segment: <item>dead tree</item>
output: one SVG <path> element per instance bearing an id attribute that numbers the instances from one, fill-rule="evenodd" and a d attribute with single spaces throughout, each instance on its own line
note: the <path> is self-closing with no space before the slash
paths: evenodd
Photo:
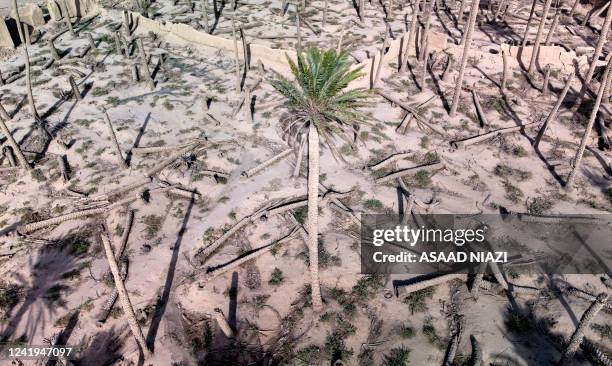
<path id="1" fill-rule="evenodd" d="M 599 60 L 603 48 L 607 41 L 609 30 L 612 23 L 612 6 L 610 6 L 607 11 L 603 26 L 602 27 L 600 35 L 593 54 L 591 59 L 591 63 L 588 70 L 581 88 L 575 103 L 572 108 L 573 113 L 577 111 L 586 93 L 589 88 L 589 84 L 593 76 Z"/>
<path id="2" fill-rule="evenodd" d="M 521 47 L 522 50 L 526 45 L 528 37 L 528 34 L 530 30 L 531 26 L 531 24 L 535 10 L 536 5 L 538 1 L 539 0 L 533 0 L 532 5 L 530 11 L 529 17 L 526 24 L 522 42 Z"/>
<path id="3" fill-rule="evenodd" d="M 105 108 L 102 108 L 103 113 L 104 115 L 104 119 L 106 123 L 113 146 L 115 150 L 115 154 L 117 155 L 117 159 L 121 166 L 128 169 L 128 165 L 125 160 L 122 153 L 118 142 L 113 128 L 112 123 Z"/>
<path id="4" fill-rule="evenodd" d="M 143 43 L 142 38 L 137 38 L 137 45 L 139 50 L 140 62 L 141 66 L 140 71 L 141 76 L 143 76 L 151 90 L 155 89 L 155 84 L 151 75 L 148 65 L 148 60 Z"/>
<path id="5" fill-rule="evenodd" d="M 541 91 L 543 96 L 547 96 L 549 91 L 549 83 L 551 71 L 552 68 L 551 65 L 547 65 L 546 68 L 545 77 L 543 82 L 542 89 Z"/>
<path id="6" fill-rule="evenodd" d="M 425 23 L 422 29 L 421 35 L 420 46 L 420 51 L 419 60 L 423 61 L 424 57 L 425 45 L 428 40 L 428 36 L 431 20 L 431 15 L 433 6 L 433 2 L 436 0 L 431 0 L 429 4 L 427 6 L 425 12 L 426 12 L 425 17 Z"/>
<path id="7" fill-rule="evenodd" d="M 606 303 L 609 296 L 607 293 L 601 293 L 581 317 L 580 321 L 563 352 L 560 360 L 557 366 L 563 366 L 569 363 L 573 358 L 584 338 L 584 331 L 589 328 L 590 324 L 599 311 L 603 308 Z"/>
<path id="8" fill-rule="evenodd" d="M 60 4 L 61 10 L 63 17 L 71 35 L 74 36 L 76 35 L 75 31 L 74 31 L 72 23 L 70 19 L 70 16 L 67 5 L 65 0 L 60 0 Z"/>
<path id="9" fill-rule="evenodd" d="M 10 117 L 2 105 L 0 103 L 0 132 L 5 135 L 8 144 L 12 150 L 12 153 L 16 154 L 17 159 L 21 167 L 29 171 L 33 171 L 28 161 L 25 157 L 18 144 L 13 137 L 11 133 L 6 124 L 6 121 L 10 120 Z"/>
<path id="10" fill-rule="evenodd" d="M 296 22 L 297 42 L 297 51 L 298 55 L 302 55 L 301 33 L 300 16 L 300 10 L 299 5 L 296 4 Z"/>
<path id="11" fill-rule="evenodd" d="M 208 0 L 202 0 L 201 3 L 202 20 L 204 23 L 204 28 L 206 33 L 210 33 L 210 29 L 208 17 L 208 13 L 207 4 Z"/>
<path id="12" fill-rule="evenodd" d="M 384 33 L 383 41 L 380 53 L 379 54 L 379 58 L 377 66 L 376 73 L 373 80 L 372 87 L 373 88 L 375 88 L 380 78 L 380 74 L 382 67 L 387 46 L 388 39 L 390 28 L 389 24 L 387 23 L 385 30 L 385 35 Z"/>
<path id="13" fill-rule="evenodd" d="M 542 138 L 545 134 L 549 124 L 555 119 L 558 111 L 561 106 L 570 87 L 574 76 L 573 72 L 566 79 L 564 88 L 559 96 L 555 105 L 549 114 L 547 118 L 541 128 L 536 138 L 535 138 L 533 146 L 537 149 Z"/>
<path id="14" fill-rule="evenodd" d="M 552 41 L 552 37 L 553 37 L 559 22 L 560 17 L 561 13 L 561 7 L 562 6 L 558 5 L 554 18 L 544 43 L 545 46 L 549 46 Z"/>
<path id="15" fill-rule="evenodd" d="M 542 14 L 541 19 L 536 36 L 532 50 L 530 62 L 528 70 L 528 74 L 532 74 L 535 69 L 536 65 L 536 61 L 538 56 L 540 44 L 541 39 L 545 24 L 552 0 L 546 0 Z"/>
<path id="16" fill-rule="evenodd" d="M 599 90 L 591 112 L 591 115 L 584 133 L 578 150 L 574 159 L 573 166 L 566 182 L 566 188 L 570 190 L 572 189 L 572 183 L 578 169 L 579 169 L 584 152 L 600 106 L 604 92 L 606 87 L 607 81 L 610 76 L 610 70 L 612 67 L 612 58 L 610 56 L 603 76 L 601 80 Z"/>
<path id="17" fill-rule="evenodd" d="M 95 41 L 91 33 L 87 33 L 86 36 L 87 39 L 89 44 L 90 45 L 92 50 L 97 48 Z"/>
<path id="18" fill-rule="evenodd" d="M 36 108 L 34 99 L 33 94 L 31 80 L 31 75 L 29 55 L 27 47 L 25 47 L 24 50 L 25 61 L 26 71 L 26 85 L 29 105 L 30 111 L 36 121 L 40 121 L 41 120 Z"/>
<path id="19" fill-rule="evenodd" d="M 136 317 L 130 298 L 123 281 L 109 240 L 105 231 L 101 234 L 101 238 L 109 265 L 124 313 L 131 331 L 144 355 L 145 359 L 151 359 L 152 354 L 146 343 L 143 333 L 136 319 Z"/>
<path id="20" fill-rule="evenodd" d="M 411 21 L 409 31 L 406 39 L 407 41 L 405 45 L 404 54 L 401 60 L 400 73 L 405 73 L 408 63 L 409 53 L 415 38 L 417 22 L 418 22 L 418 17 L 420 0 L 416 0 L 413 5 L 413 9 Z"/>
<path id="21" fill-rule="evenodd" d="M 76 83 L 73 76 L 71 74 L 69 77 L 69 82 L 71 87 L 72 93 L 73 98 L 77 101 L 83 100 L 82 99 L 81 92 L 80 92 Z"/>
<path id="22" fill-rule="evenodd" d="M 450 118 L 454 116 L 458 107 L 461 92 L 465 70 L 467 64 L 469 51 L 473 32 L 475 24 L 479 6 L 479 0 L 472 0 L 472 6 L 471 4 L 470 14 L 467 31 L 465 39 L 465 43 L 463 47 L 462 57 L 456 84 L 452 103 L 450 113 L 449 112 Z"/>
<path id="23" fill-rule="evenodd" d="M 239 58 L 238 45 L 236 29 L 235 22 L 235 16 L 233 13 L 231 22 L 233 39 L 234 51 L 235 78 L 235 90 L 238 95 L 241 91 L 241 82 L 240 69 Z"/>
<path id="24" fill-rule="evenodd" d="M 324 6 L 322 20 L 322 28 L 325 28 L 326 24 L 327 17 L 328 5 L 328 0 L 324 0 Z"/>
<path id="25" fill-rule="evenodd" d="M 508 73 L 508 57 L 507 53 L 505 49 L 502 49 L 502 56 L 503 66 L 502 79 L 500 85 L 501 92 L 504 93 L 506 88 L 507 79 Z"/>

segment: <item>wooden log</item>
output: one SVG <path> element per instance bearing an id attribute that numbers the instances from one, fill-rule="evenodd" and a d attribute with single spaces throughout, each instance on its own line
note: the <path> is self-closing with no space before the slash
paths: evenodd
<path id="1" fill-rule="evenodd" d="M 447 137 L 446 132 L 431 124 L 422 117 L 418 113 L 416 109 L 412 107 L 383 91 L 376 89 L 375 92 L 384 98 L 412 114 L 416 118 L 418 122 L 424 125 L 430 129 L 434 132 L 442 136 Z"/>
<path id="2" fill-rule="evenodd" d="M 420 171 L 425 171 L 429 172 L 439 170 L 445 168 L 445 164 L 441 162 L 436 162 L 438 163 L 429 164 L 405 169 L 395 172 L 389 174 L 383 177 L 377 179 L 374 181 L 378 184 L 386 183 L 395 179 L 408 175 L 414 174 Z"/>
<path id="3" fill-rule="evenodd" d="M 369 166 L 368 165 L 368 169 L 373 170 L 377 170 L 382 168 L 400 159 L 403 159 L 408 157 L 414 155 L 414 152 L 408 151 L 407 152 L 397 153 L 389 156 L 385 158 L 379 162 Z"/>
<path id="4" fill-rule="evenodd" d="M 220 308 L 216 308 L 215 311 L 215 317 L 216 321 L 220 328 L 227 338 L 233 338 L 234 336 L 234 332 L 224 315 Z"/>
<path id="5" fill-rule="evenodd" d="M 532 122 L 523 125 L 505 128 L 500 129 L 488 132 L 481 135 L 474 136 L 459 140 L 450 141 L 450 145 L 454 148 L 464 147 L 479 143 L 488 140 L 505 134 L 517 132 L 522 130 L 528 127 L 533 127 L 538 122 Z"/>
<path id="6" fill-rule="evenodd" d="M 289 148 L 263 162 L 255 167 L 251 169 L 241 172 L 241 176 L 246 178 L 251 177 L 265 168 L 286 157 L 291 154 L 293 150 Z"/>
<path id="7" fill-rule="evenodd" d="M 490 125 L 489 124 L 487 120 L 484 112 L 481 106 L 479 97 L 475 90 L 473 89 L 472 88 L 472 93 L 475 106 L 479 117 L 481 122 L 481 127 L 485 127 Z"/>
<path id="8" fill-rule="evenodd" d="M 106 123 L 109 133 L 113 147 L 117 156 L 117 159 L 120 165 L 124 168 L 128 168 L 128 165 L 124 158 L 122 153 L 113 128 L 112 123 L 105 108 L 102 108 L 104 119 Z"/>
<path id="9" fill-rule="evenodd" d="M 63 182 L 66 183 L 70 180 L 68 169 L 66 161 L 66 156 L 64 155 L 58 155 L 57 158 L 58 164 L 60 168 L 60 172 L 62 177 Z"/>

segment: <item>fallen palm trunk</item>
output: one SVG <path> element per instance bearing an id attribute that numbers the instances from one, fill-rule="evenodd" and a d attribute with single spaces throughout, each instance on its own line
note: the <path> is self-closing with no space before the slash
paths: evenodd
<path id="1" fill-rule="evenodd" d="M 131 151 L 132 155 L 143 155 L 156 153 L 172 151 L 185 148 L 192 145 L 203 142 L 202 140 L 198 139 L 193 140 L 183 144 L 175 145 L 156 146 L 144 147 L 140 147 L 132 148 Z"/>
<path id="2" fill-rule="evenodd" d="M 223 313 L 220 308 L 215 308 L 215 318 L 217 323 L 226 337 L 229 338 L 233 338 L 234 336 L 234 332 L 229 323 L 225 317 Z"/>
<path id="3" fill-rule="evenodd" d="M 386 93 L 380 90 L 375 90 L 376 93 L 410 113 L 416 118 L 418 122 L 424 125 L 436 133 L 442 136 L 446 136 L 446 132 L 442 131 L 437 127 L 431 124 L 422 117 L 418 113 L 416 109 L 400 101 Z"/>
<path id="4" fill-rule="evenodd" d="M 242 172 L 241 175 L 246 178 L 250 177 L 267 167 L 284 158 L 291 154 L 294 151 L 290 148 L 289 148 L 276 155 L 253 168 Z"/>
<path id="5" fill-rule="evenodd" d="M 197 142 L 184 148 L 164 160 L 160 163 L 156 165 L 152 168 L 148 170 L 145 174 L 146 177 L 153 178 L 153 176 L 160 172 L 185 154 L 199 146 L 201 142 Z"/>
<path id="6" fill-rule="evenodd" d="M 58 155 L 57 158 L 58 164 L 60 168 L 60 172 L 62 177 L 63 182 L 66 183 L 68 182 L 70 178 L 68 172 L 68 168 L 66 162 L 66 156 L 64 155 Z"/>
<path id="7" fill-rule="evenodd" d="M 168 192 L 175 195 L 191 199 L 197 200 L 201 198 L 201 194 L 195 190 L 190 190 L 180 187 L 176 187 L 175 188 L 171 188 Z"/>
<path id="8" fill-rule="evenodd" d="M 431 164 L 418 166 L 401 170 L 397 172 L 391 173 L 383 177 L 377 179 L 374 181 L 378 184 L 386 183 L 395 179 L 395 178 L 399 178 L 407 175 L 414 174 L 420 171 L 428 171 L 426 172 L 434 171 L 445 168 L 445 164 L 441 162 Z"/>
<path id="9" fill-rule="evenodd" d="M 61 223 L 66 221 L 84 218 L 93 215 L 104 213 L 114 208 L 136 200 L 139 197 L 135 196 L 133 197 L 129 197 L 111 204 L 102 207 L 79 211 L 75 212 L 32 223 L 18 226 L 17 228 L 17 232 L 23 234 L 43 228 Z"/>
<path id="10" fill-rule="evenodd" d="M 411 293 L 424 289 L 428 287 L 439 285 L 450 281 L 455 279 L 459 279 L 463 281 L 467 281 L 468 275 L 466 274 L 446 274 L 430 279 L 423 280 L 409 285 L 407 285 L 402 287 L 402 293 L 410 294 Z"/>
<path id="11" fill-rule="evenodd" d="M 409 152 L 398 153 L 390 156 L 377 163 L 373 165 L 368 166 L 369 169 L 373 170 L 377 170 L 382 168 L 400 159 L 402 159 L 410 156 L 414 154 L 414 153 L 409 151 Z"/>
<path id="12" fill-rule="evenodd" d="M 574 296 L 581 299 L 592 302 L 596 300 L 596 296 L 594 295 L 574 287 L 568 287 L 565 291 L 570 295 Z M 608 301 L 607 300 L 604 306 L 607 310 L 612 310 L 612 303 Z"/>
<path id="13" fill-rule="evenodd" d="M 276 240 L 257 249 L 248 254 L 233 260 L 230 262 L 220 266 L 213 270 L 208 271 L 202 281 L 204 283 L 209 281 L 216 277 L 234 269 L 242 264 L 259 256 L 269 251 L 273 246 L 284 243 L 292 238 L 294 234 L 298 231 L 298 226 L 294 226 L 292 230 L 287 235 L 280 239 Z"/>
<path id="14" fill-rule="evenodd" d="M 302 199 L 295 201 L 289 201 L 293 199 L 291 196 L 290 198 L 276 201 L 270 204 L 250 215 L 243 218 L 210 245 L 205 247 L 199 248 L 194 255 L 194 258 L 201 258 L 202 264 L 206 259 L 206 258 L 216 250 L 235 233 L 242 228 L 260 218 L 273 216 L 287 211 L 292 210 L 306 206 L 308 203 L 308 199 Z M 329 200 L 343 196 L 344 194 L 330 192 L 320 196 L 323 198 L 320 202 L 321 204 L 325 203 Z M 277 206 L 270 207 L 275 204 Z"/>
<path id="15" fill-rule="evenodd" d="M 107 319 L 118 297 L 118 292 L 115 286 L 109 295 L 107 300 L 104 304 L 101 311 L 97 321 L 99 323 L 104 323 Z M 127 261 L 121 261 L 120 274 L 121 279 L 125 281 L 127 274 Z"/>
<path id="16" fill-rule="evenodd" d="M 560 224 L 564 223 L 573 224 L 603 224 L 609 221 L 596 217 L 569 216 L 544 216 L 532 215 L 523 213 L 518 215 L 519 219 L 524 222 L 544 223 L 553 224 Z"/>
<path id="17" fill-rule="evenodd" d="M 117 261 L 122 257 L 128 242 L 129 236 L 133 223 L 135 212 L 133 209 L 129 209 L 126 218 L 125 226 L 123 231 L 119 248 L 116 255 Z"/>
<path id="18" fill-rule="evenodd" d="M 100 194 L 91 198 L 92 201 L 97 201 L 102 200 L 109 199 L 115 196 L 117 196 L 132 190 L 140 187 L 146 184 L 151 183 L 152 179 L 149 177 L 141 178 L 133 183 L 117 188 L 106 193 Z"/>
<path id="19" fill-rule="evenodd" d="M 479 97 L 475 90 L 472 90 L 472 93 L 474 102 L 478 115 L 480 118 L 482 125 L 482 127 L 488 126 L 489 124 L 487 120 L 484 112 L 481 106 Z"/>
<path id="20" fill-rule="evenodd" d="M 580 345 L 581 348 L 589 353 L 589 355 L 593 358 L 603 366 L 612 366 L 612 359 L 608 356 L 600 349 L 595 345 L 587 339 L 585 338 Z"/>
<path id="21" fill-rule="evenodd" d="M 529 126 L 533 126 L 538 122 L 532 122 L 519 126 L 509 127 L 496 130 L 481 135 L 465 138 L 467 139 L 451 141 L 450 144 L 452 147 L 456 149 L 460 147 L 464 147 L 472 145 L 494 138 L 505 134 L 517 132 L 522 130 Z"/>

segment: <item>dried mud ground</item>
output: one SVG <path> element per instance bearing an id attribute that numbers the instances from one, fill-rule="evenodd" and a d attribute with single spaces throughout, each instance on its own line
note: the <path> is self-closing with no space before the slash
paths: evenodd
<path id="1" fill-rule="evenodd" d="M 386 295 L 393 291 L 392 281 L 406 276 L 381 277 L 360 275 L 358 231 L 349 218 L 325 206 L 320 209 L 321 283 L 325 302 L 323 314 L 312 314 L 307 291 L 307 247 L 298 235 L 234 270 L 204 282 L 205 267 L 223 265 L 244 253 L 284 237 L 294 224 L 290 217 L 273 217 L 253 223 L 233 236 L 201 267 L 192 258 L 197 249 L 212 242 L 239 220 L 275 199 L 306 195 L 306 169 L 298 178 L 291 178 L 296 158 L 293 154 L 247 179 L 240 174 L 287 148 L 279 121 L 286 108 L 267 80 L 275 75 L 268 68 L 263 76 L 254 64 L 243 84 L 253 86 L 260 77 L 264 79 L 252 93 L 252 123 L 244 107 L 235 111 L 239 96 L 234 89 L 233 54 L 147 33 L 136 33 L 143 38 L 156 84 L 154 89 L 131 80 L 130 60 L 114 51 L 113 33 L 120 27 L 120 12 L 107 12 L 84 24 L 75 38 L 66 32 L 54 42 L 64 57 L 46 70 L 41 67 L 51 55 L 44 39 L 29 47 L 36 106 L 56 138 L 48 145 L 28 109 L 24 76 L 2 87 L 2 103 L 13 119 L 6 124 L 34 163 L 35 173 L 1 173 L 0 182 L 1 286 L 2 336 L 5 341 L 41 344 L 62 342 L 83 347 L 77 365 L 135 364 L 140 354 L 117 303 L 106 323 L 97 323 L 99 312 L 113 288 L 99 234 L 105 223 L 116 246 L 124 230 L 128 208 L 136 212 L 128 243 L 129 268 L 126 284 L 143 331 L 156 352 L 151 364 L 247 365 L 269 356 L 288 364 L 327 364 L 341 357 L 345 364 L 385 364 L 398 348 L 410 349 L 410 365 L 440 365 L 443 360 L 455 314 L 463 314 L 465 327 L 456 362 L 467 362 L 472 349 L 468 335 L 473 334 L 481 344 L 485 365 L 552 365 L 559 359 L 558 343 L 545 334 L 568 337 L 590 302 L 550 290 L 540 296 L 520 295 L 510 299 L 494 286 L 474 301 L 463 282 L 454 281 L 414 297 Z M 455 151 L 448 141 L 483 133 L 469 92 L 464 92 L 458 116 L 450 120 L 440 97 L 418 111 L 448 135 L 443 137 L 413 123 L 403 135 L 395 131 L 403 116 L 402 110 L 373 94 L 367 112 L 370 124 L 362 127 L 358 149 L 337 141 L 347 163 L 337 162 L 325 147 L 321 152 L 321 184 L 341 192 L 352 192 L 342 202 L 356 212 L 399 212 L 396 186 L 376 184 L 374 178 L 382 173 L 362 168 L 396 152 L 414 152 L 406 159 L 397 161 L 396 170 L 441 160 L 447 168 L 433 174 L 421 173 L 404 179 L 412 194 L 422 202 L 439 202 L 428 213 L 497 213 L 501 209 L 538 214 L 608 213 L 612 207 L 609 175 L 596 156 L 587 151 L 574 192 L 563 191 L 556 176 L 565 177 L 586 120 L 572 120 L 565 109 L 541 144 L 541 158 L 531 146 L 535 128 Z M 465 84 L 479 89 L 491 130 L 535 121 L 548 113 L 562 86 L 565 68 L 553 74 L 551 91 L 547 97 L 527 83 L 520 69 L 512 70 L 507 99 L 498 92 L 502 65 L 474 59 L 469 64 Z M 151 196 L 98 216 L 63 223 L 18 238 L 12 234 L 17 226 L 85 208 L 87 200 L 74 197 L 69 190 L 95 196 L 142 179 L 142 175 L 170 153 L 139 154 L 137 147 L 176 145 L 204 137 L 208 141 L 161 172 L 148 186 Z M 329 25 L 318 35 L 303 27 L 304 45 L 334 46 L 341 22 L 352 24 L 346 38 L 358 61 L 377 51 L 384 32 L 383 11 L 378 3 L 367 7 L 364 27 L 357 27 L 355 11 L 350 2 L 330 1 Z M 287 50 L 295 45 L 293 37 L 267 41 L 263 36 L 295 35 L 291 11 L 284 26 L 276 19 L 280 1 L 238 5 L 238 20 L 262 25 L 246 31 L 249 39 Z M 441 66 L 432 68 L 422 91 L 411 74 L 397 75 L 392 64 L 385 66 L 379 87 L 415 107 L 443 90 L 451 96 L 453 83 L 440 82 Z M 596 275 L 524 275 L 513 281 L 547 290 L 566 283 L 592 294 L 608 290 Z M 525 23 L 491 24 L 484 21 L 475 33 L 474 48 L 485 50 L 521 36 Z M 578 28 L 573 20 L 558 30 L 566 47 L 593 46 L 597 38 L 590 28 Z M 602 311 L 587 332 L 587 338 L 611 355 L 610 312 Z M 23 50 L 19 48 L 0 63 L 4 79 L 23 70 Z M 129 169 L 120 166 L 100 108 L 107 109 Z M 233 340 L 226 339 L 214 319 L 214 308 L 221 308 L 239 335 Z M 432 27 L 458 41 L 461 33 L 445 15 L 433 18 Z M 195 199 L 156 190 L 161 180 L 201 193 Z M 408 7 L 396 11 L 391 27 L 397 38 L 406 31 Z M 176 21 L 171 2 L 155 3 L 155 18 Z M 321 1 L 313 1 L 305 8 L 313 27 L 320 28 Z M 99 44 L 83 58 L 74 57 L 87 43 L 84 33 L 91 33 Z M 70 168 L 70 181 L 64 184 L 56 156 L 65 155 Z M 84 98 L 80 102 L 70 98 L 69 74 L 75 77 Z M 231 23 L 227 9 L 222 14 L 217 28 L 227 30 Z M 63 28 L 61 24 L 47 24 L 43 39 Z M 292 212 L 296 220 L 304 221 L 304 209 Z M 551 170 L 546 167 L 548 159 L 562 162 Z M 580 352 L 574 363 L 590 363 Z M 578 21 L 588 9 L 579 6 Z M 609 121 L 609 104 L 601 108 Z M 591 144 L 602 158 L 610 156 Z M 528 4 L 517 14 L 528 15 Z"/>

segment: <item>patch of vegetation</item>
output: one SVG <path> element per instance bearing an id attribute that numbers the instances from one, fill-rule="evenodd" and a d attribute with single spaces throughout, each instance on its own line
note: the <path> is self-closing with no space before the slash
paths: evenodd
<path id="1" fill-rule="evenodd" d="M 399 330 L 399 334 L 401 338 L 408 339 L 412 338 L 415 336 L 415 332 L 413 328 L 408 326 L 403 325 Z"/>
<path id="2" fill-rule="evenodd" d="M 383 203 L 379 200 L 375 199 L 369 199 L 364 202 L 364 207 L 371 210 L 378 211 L 382 210 L 384 207 Z"/>
<path id="3" fill-rule="evenodd" d="M 514 156 L 521 157 L 526 157 L 528 154 L 526 150 L 526 149 L 521 146 L 516 146 L 512 149 L 512 153 Z"/>
<path id="4" fill-rule="evenodd" d="M 152 215 L 147 215 L 143 216 L 142 221 L 145 226 L 144 233 L 145 231 L 145 239 L 150 240 L 155 238 L 161 229 L 163 222 L 163 216 L 161 216 L 150 214 Z"/>
<path id="5" fill-rule="evenodd" d="M 502 178 L 515 178 L 519 181 L 524 181 L 530 179 L 532 175 L 530 172 L 524 171 L 517 169 L 512 168 L 507 165 L 501 163 L 496 166 L 494 170 L 494 174 Z"/>
<path id="6" fill-rule="evenodd" d="M 410 350 L 406 348 L 402 347 L 394 348 L 385 356 L 383 364 L 385 366 L 403 366 L 408 365 L 409 361 Z"/>
<path id="7" fill-rule="evenodd" d="M 31 174 L 32 178 L 38 182 L 42 182 L 46 181 L 46 178 L 43 173 L 42 170 L 37 168 L 38 169 L 34 169 Z"/>
<path id="8" fill-rule="evenodd" d="M 19 302 L 19 298 L 21 289 L 18 285 L 13 284 L 9 284 L 5 282 L 0 282 L 0 319 L 4 319 L 7 318 L 14 306 Z"/>
<path id="9" fill-rule="evenodd" d="M 516 186 L 515 186 L 509 182 L 504 182 L 504 187 L 506 191 L 506 193 L 505 197 L 509 200 L 514 203 L 518 203 L 524 195 L 522 191 Z"/>
<path id="10" fill-rule="evenodd" d="M 279 268 L 275 268 L 271 274 L 270 279 L 268 283 L 273 286 L 277 286 L 281 284 L 284 280 L 283 273 Z"/>
<path id="11" fill-rule="evenodd" d="M 592 324 L 591 327 L 595 332 L 599 334 L 599 336 L 603 339 L 612 340 L 612 324 L 603 324 L 605 325 L 597 324 Z"/>
<path id="12" fill-rule="evenodd" d="M 334 361 L 339 360 L 346 360 L 352 356 L 353 351 L 347 348 L 345 342 L 346 337 L 341 334 L 337 332 L 328 333 L 324 347 L 324 353 L 328 359 L 330 359 Z"/>
<path id="13" fill-rule="evenodd" d="M 537 197 L 532 199 L 527 206 L 527 213 L 534 215 L 542 215 L 552 207 L 554 203 L 551 199 L 544 197 Z"/>
<path id="14" fill-rule="evenodd" d="M 445 349 L 446 345 L 445 343 L 438 334 L 432 322 L 431 318 L 427 318 L 423 325 L 422 331 L 428 342 L 436 347 L 441 350 Z"/>
<path id="15" fill-rule="evenodd" d="M 307 206 L 306 206 L 295 209 L 293 212 L 293 214 L 295 218 L 300 224 L 304 224 L 306 222 L 308 209 Z"/>
<path id="16" fill-rule="evenodd" d="M 97 97 L 106 95 L 110 92 L 107 89 L 99 87 L 94 87 L 91 92 L 94 97 Z"/>
<path id="17" fill-rule="evenodd" d="M 415 185 L 418 187 L 424 188 L 429 186 L 430 184 L 431 186 L 431 178 L 429 172 L 425 170 L 420 170 L 415 174 L 414 179 Z"/>
<path id="18" fill-rule="evenodd" d="M 509 308 L 508 313 L 506 319 L 504 323 L 508 331 L 518 334 L 523 334 L 531 330 L 531 324 L 528 318 L 522 314 L 515 310 Z"/>
<path id="19" fill-rule="evenodd" d="M 403 303 L 407 304 L 412 314 L 416 312 L 423 312 L 427 310 L 427 306 L 426 303 L 427 299 L 432 299 L 436 289 L 433 285 L 429 287 L 425 288 L 411 293 L 403 299 Z"/>
<path id="20" fill-rule="evenodd" d="M 323 353 L 321 347 L 314 345 L 310 345 L 305 347 L 298 350 L 296 354 L 296 358 L 308 365 L 312 365 L 321 364 L 323 357 Z"/>

